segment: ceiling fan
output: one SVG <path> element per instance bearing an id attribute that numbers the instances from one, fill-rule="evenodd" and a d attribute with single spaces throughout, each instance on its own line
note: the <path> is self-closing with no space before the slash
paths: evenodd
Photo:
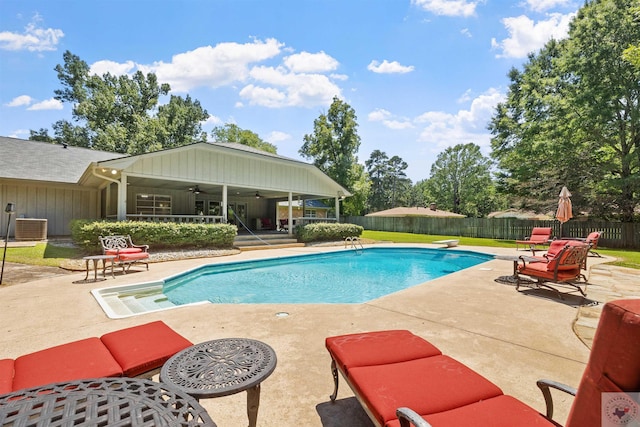
<path id="1" fill-rule="evenodd" d="M 187 190 L 195 194 L 206 194 L 206 192 L 200 189 L 198 185 L 193 186 L 195 187 L 191 187 Z"/>

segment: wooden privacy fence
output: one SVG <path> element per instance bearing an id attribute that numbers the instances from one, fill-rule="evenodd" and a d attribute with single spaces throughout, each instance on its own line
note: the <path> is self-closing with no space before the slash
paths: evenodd
<path id="1" fill-rule="evenodd" d="M 560 236 L 560 222 L 553 220 L 526 220 L 511 218 L 443 218 L 421 217 L 380 217 L 350 216 L 344 218 L 344 222 L 360 225 L 367 230 L 400 232 L 435 235 L 448 235 L 452 236 L 486 238 L 502 240 L 518 240 L 529 236 L 533 227 L 553 227 L 553 237 L 585 238 L 590 232 L 601 231 L 602 235 L 599 242 L 599 246 L 611 248 L 640 249 L 640 223 L 625 223 L 615 222 L 571 220 L 562 225 L 562 236 Z"/>

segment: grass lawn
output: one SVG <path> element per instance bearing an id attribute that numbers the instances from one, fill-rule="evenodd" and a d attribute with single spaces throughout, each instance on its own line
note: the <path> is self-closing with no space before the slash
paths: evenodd
<path id="1" fill-rule="evenodd" d="M 77 258 L 82 256 L 82 251 L 78 249 L 74 248 L 56 246 L 46 243 L 36 243 L 35 246 L 23 247 L 13 247 L 7 248 L 6 257 L 6 261 L 10 262 L 26 264 L 59 267 L 62 261 L 66 259 Z"/>
<path id="2" fill-rule="evenodd" d="M 433 243 L 434 241 L 441 240 L 455 239 L 459 240 L 461 245 L 515 248 L 515 241 L 511 240 L 501 240 L 452 236 L 430 235 L 407 233 L 375 231 L 365 230 L 362 235 L 363 238 L 381 241 L 389 241 L 399 243 Z M 615 257 L 615 261 L 609 263 L 609 264 L 636 269 L 640 269 L 640 251 L 606 249 L 598 247 L 597 252 L 604 255 Z"/>

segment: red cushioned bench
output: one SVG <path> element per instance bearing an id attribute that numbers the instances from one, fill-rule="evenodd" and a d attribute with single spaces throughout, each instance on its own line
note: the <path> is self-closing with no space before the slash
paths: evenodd
<path id="1" fill-rule="evenodd" d="M 335 388 L 330 398 L 335 401 L 338 389 L 338 372 L 342 375 L 375 425 L 387 427 L 448 427 L 469 425 L 503 427 L 559 426 L 553 419 L 553 403 L 549 389 L 557 389 L 576 396 L 566 426 L 571 427 L 599 426 L 601 418 L 601 397 L 604 392 L 640 392 L 640 299 L 611 301 L 604 306 L 594 340 L 589 361 L 577 392 L 573 388 L 548 380 L 537 381 L 546 401 L 546 415 L 542 414 L 512 396 L 505 395 L 499 387 L 465 365 L 444 354 L 429 342 L 405 330 L 380 331 L 329 337 L 325 341 L 332 360 L 331 365 Z M 640 414 L 640 407 L 636 401 L 635 408 Z"/>
<path id="2" fill-rule="evenodd" d="M 123 273 L 127 272 L 133 264 L 138 263 L 145 264 L 147 271 L 149 268 L 148 263 L 149 255 L 148 251 L 149 245 L 137 245 L 133 243 L 129 235 L 115 235 L 111 236 L 98 236 L 103 250 L 103 255 L 111 255 L 115 256 L 114 263 L 122 266 Z"/>
<path id="3" fill-rule="evenodd" d="M 11 359 L 0 360 L 0 394 L 25 388 L 57 382 L 99 377 L 115 377 L 122 376 L 131 377 L 143 375 L 151 376 L 174 354 L 193 344 L 160 320 L 150 323 L 119 330 L 106 334 L 99 338 L 93 337 L 60 345 Z"/>

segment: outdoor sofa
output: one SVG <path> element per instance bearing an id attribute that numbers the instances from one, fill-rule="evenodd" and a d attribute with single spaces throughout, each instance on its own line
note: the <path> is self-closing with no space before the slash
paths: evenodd
<path id="1" fill-rule="evenodd" d="M 613 415 L 615 407 L 603 401 L 608 392 L 614 393 L 611 403 L 615 404 L 615 398 L 625 399 L 624 407 L 640 412 L 639 404 L 625 393 L 640 392 L 640 299 L 610 301 L 603 308 L 588 362 L 577 391 L 569 386 L 547 380 L 540 380 L 536 383 L 542 391 L 546 404 L 546 415 L 511 396 L 505 395 L 499 387 L 460 362 L 444 354 L 434 345 L 406 330 L 389 330 L 334 336 L 326 339 L 326 345 L 331 357 L 331 368 L 335 385 L 331 400 L 336 400 L 338 388 L 338 372 L 342 375 L 375 425 L 387 427 L 445 427 L 474 425 L 478 426 L 509 427 L 560 426 L 553 419 L 553 402 L 550 389 L 560 390 L 575 396 L 566 424 L 567 427 L 599 427 L 603 416 Z"/>
<path id="2" fill-rule="evenodd" d="M 149 377 L 158 371 L 167 360 L 176 353 L 193 344 L 161 321 L 157 321 L 107 333 L 99 338 L 93 337 L 67 343 L 21 356 L 15 359 L 0 359 L 0 394 L 51 383 L 101 377 L 129 377 L 144 376 Z"/>

